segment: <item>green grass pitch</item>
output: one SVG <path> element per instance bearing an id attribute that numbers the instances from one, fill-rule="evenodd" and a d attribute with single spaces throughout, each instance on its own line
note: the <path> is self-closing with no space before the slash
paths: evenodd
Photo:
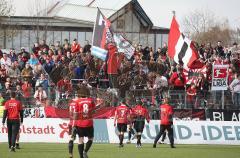
<path id="1" fill-rule="evenodd" d="M 125 144 L 124 148 L 118 148 L 116 144 L 93 144 L 93 145 L 88 155 L 91 158 L 240 158 L 240 146 L 222 145 L 176 145 L 177 148 L 173 149 L 170 148 L 169 145 L 158 145 L 157 148 L 152 148 L 152 144 L 143 144 L 143 148 L 136 148 L 134 144 Z M 39 143 L 21 143 L 21 149 L 16 151 L 15 153 L 8 151 L 8 147 L 7 143 L 0 143 L 0 158 L 68 158 L 68 149 L 67 144 L 61 144 Z M 74 149 L 74 158 L 78 158 L 79 156 L 77 150 L 77 144 L 75 144 Z"/>

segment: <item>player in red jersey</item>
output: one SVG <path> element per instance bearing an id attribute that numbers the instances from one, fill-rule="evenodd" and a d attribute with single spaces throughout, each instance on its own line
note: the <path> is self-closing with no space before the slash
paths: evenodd
<path id="1" fill-rule="evenodd" d="M 136 101 L 137 105 L 133 108 L 134 124 L 134 129 L 136 130 L 137 134 L 137 146 L 135 147 L 140 147 L 142 146 L 141 141 L 141 137 L 145 124 L 145 118 L 149 124 L 150 120 L 150 118 L 148 110 L 143 106 L 141 100 L 138 100 Z"/>
<path id="2" fill-rule="evenodd" d="M 72 99 L 69 103 L 69 117 L 70 121 L 68 125 L 69 129 L 69 133 L 70 139 L 68 145 L 70 158 L 74 157 L 73 156 L 73 151 L 74 143 L 73 143 L 76 138 L 77 131 L 75 125 L 75 120 L 73 119 L 74 117 L 74 113 L 76 113 L 76 110 L 78 102 L 78 94 L 76 94 L 74 99 Z"/>
<path id="3" fill-rule="evenodd" d="M 4 127 L 4 125 L 7 118 L 8 137 L 9 148 L 11 152 L 15 152 L 16 140 L 16 138 L 20 128 L 20 122 L 23 123 L 23 111 L 21 102 L 15 99 L 16 95 L 16 93 L 12 91 L 10 94 L 10 98 L 11 97 L 8 101 L 5 102 L 4 107 L 4 112 L 2 122 Z"/>
<path id="4" fill-rule="evenodd" d="M 117 107 L 116 108 L 115 112 L 114 125 L 116 128 L 116 121 L 117 123 L 117 127 L 119 134 L 119 138 L 120 144 L 119 142 L 119 147 L 123 147 L 123 145 L 124 133 L 125 133 L 127 129 L 127 125 L 129 121 L 130 114 L 130 110 L 129 109 L 126 105 L 124 98 L 121 102 L 121 104 Z"/>
<path id="5" fill-rule="evenodd" d="M 166 130 L 168 131 L 168 135 L 170 142 L 170 144 L 171 148 L 175 148 L 174 144 L 173 129 L 173 108 L 172 106 L 168 104 L 168 99 L 167 97 L 163 99 L 164 105 L 163 103 L 160 107 L 161 122 L 160 125 L 160 131 L 157 135 L 154 141 L 153 148 L 156 148 L 156 145 L 158 141 L 162 135 L 165 131 Z"/>
<path id="6" fill-rule="evenodd" d="M 93 98 L 90 98 L 90 93 L 89 89 L 85 86 L 81 86 L 79 91 L 78 92 L 78 93 L 80 97 L 78 100 L 77 108 L 76 109 L 76 113 L 74 116 L 74 117 L 76 120 L 75 125 L 77 128 L 77 133 L 79 137 L 79 141 L 78 148 L 79 154 L 81 158 L 88 158 L 87 153 L 91 147 L 93 142 L 94 133 L 93 120 L 92 115 L 94 111 L 95 107 L 95 102 L 94 104 Z M 84 137 L 88 137 L 88 141 L 84 150 Z"/>

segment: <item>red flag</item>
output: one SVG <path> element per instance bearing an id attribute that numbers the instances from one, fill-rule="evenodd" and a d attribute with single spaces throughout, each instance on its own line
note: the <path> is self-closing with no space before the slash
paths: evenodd
<path id="1" fill-rule="evenodd" d="M 174 15 L 172 21 L 169 35 L 168 44 L 168 53 L 169 57 L 175 61 L 177 63 L 183 63 L 184 68 L 191 67 L 194 62 L 199 58 L 197 51 L 195 50 L 193 42 L 184 36 L 184 34 L 180 32 L 179 25 L 176 20 Z"/>

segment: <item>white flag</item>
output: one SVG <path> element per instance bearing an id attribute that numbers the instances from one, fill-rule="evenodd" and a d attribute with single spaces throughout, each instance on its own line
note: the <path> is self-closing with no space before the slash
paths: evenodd
<path id="1" fill-rule="evenodd" d="M 117 46 L 118 50 L 118 52 L 123 53 L 124 53 L 125 56 L 129 59 L 131 59 L 132 55 L 133 56 L 135 48 L 133 47 L 129 41 L 125 39 L 122 35 L 118 34 L 119 35 L 115 34 L 114 35 L 114 40 Z"/>

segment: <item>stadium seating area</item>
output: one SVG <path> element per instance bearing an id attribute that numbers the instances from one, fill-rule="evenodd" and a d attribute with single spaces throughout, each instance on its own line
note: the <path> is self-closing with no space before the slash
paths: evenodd
<path id="1" fill-rule="evenodd" d="M 19 99 L 24 103 L 25 107 L 54 106 L 65 109 L 68 100 L 74 95 L 77 85 L 81 84 L 85 84 L 92 89 L 92 96 L 99 100 L 104 100 L 104 105 L 109 106 L 116 106 L 121 98 L 126 97 L 134 105 L 134 98 L 141 98 L 149 108 L 153 107 L 161 102 L 161 98 L 165 95 L 170 95 L 172 104 L 175 104 L 175 108 L 193 108 L 197 109 L 210 108 L 215 108 L 219 109 L 223 108 L 232 109 L 239 108 L 234 106 L 231 91 L 225 91 L 223 96 L 222 92 L 211 91 L 211 69 L 213 64 L 230 64 L 228 81 L 229 85 L 239 72 L 240 62 L 240 53 L 238 45 L 235 42 L 231 48 L 223 47 L 220 41 L 215 47 L 209 43 L 205 45 L 198 46 L 198 50 L 201 62 L 206 67 L 205 71 L 198 71 L 184 70 L 181 64 L 176 64 L 168 58 L 168 52 L 166 43 L 163 48 L 159 48 L 155 51 L 149 46 L 143 48 L 141 44 L 135 46 L 135 54 L 130 60 L 123 58 L 116 67 L 118 72 L 113 77 L 109 71 L 108 64 L 114 60 L 120 60 L 121 55 L 119 52 L 114 59 L 104 61 L 100 60 L 91 55 L 91 45 L 87 44 L 83 46 L 78 43 L 76 39 L 71 43 L 67 39 L 62 43 L 59 41 L 52 45 L 47 45 L 43 39 L 40 43 L 35 43 L 31 51 L 27 52 L 23 47 L 19 53 L 12 48 L 9 53 L 0 51 L 0 61 L 1 65 L 0 72 L 0 86 L 2 98 L 0 104 L 9 98 L 8 94 L 12 90 L 16 91 Z M 175 73 L 182 75 L 183 82 L 179 84 L 173 77 Z"/>

